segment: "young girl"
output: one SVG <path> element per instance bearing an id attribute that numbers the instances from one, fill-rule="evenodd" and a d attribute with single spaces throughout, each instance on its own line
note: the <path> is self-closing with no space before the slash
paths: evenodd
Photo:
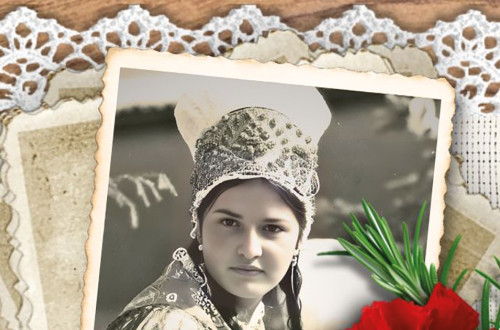
<path id="1" fill-rule="evenodd" d="M 191 180 L 193 188 L 193 203 L 191 209 L 193 228 L 191 235 L 194 240 L 188 249 L 180 248 L 174 252 L 173 261 L 159 278 L 130 302 L 120 316 L 107 329 L 302 329 L 299 293 L 302 279 L 297 264 L 301 242 L 307 238 L 311 226 L 314 207 L 314 196 L 320 187 L 316 172 L 317 162 L 317 142 L 330 122 L 330 112 L 320 94 L 313 88 L 303 88 L 294 96 L 293 87 L 286 87 L 293 94 L 282 105 L 253 97 L 251 101 L 235 98 L 237 104 L 214 102 L 214 94 L 187 96 L 178 103 L 175 112 L 178 128 L 194 156 L 194 168 Z M 253 106 L 241 106 L 245 101 Z"/>

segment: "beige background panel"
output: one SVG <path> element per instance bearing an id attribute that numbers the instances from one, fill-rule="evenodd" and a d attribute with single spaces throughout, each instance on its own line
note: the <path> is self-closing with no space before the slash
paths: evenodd
<path id="1" fill-rule="evenodd" d="M 454 208 L 449 205 L 446 206 L 444 219 L 445 223 L 445 230 L 444 235 L 441 241 L 442 251 L 440 258 L 441 263 L 443 263 L 454 239 L 459 235 L 463 235 L 456 252 L 453 264 L 449 274 L 448 281 L 449 286 L 453 285 L 463 269 L 469 270 L 463 279 L 460 289 L 473 273 L 473 269 L 478 265 L 481 259 L 486 252 L 495 237 L 494 233 L 478 224 L 472 219 L 459 212 Z"/>
<path id="2" fill-rule="evenodd" d="M 41 269 L 39 264 L 38 255 L 45 251 L 37 251 L 34 238 L 38 233 L 37 228 L 33 226 L 30 210 L 30 204 L 38 200 L 39 191 L 34 191 L 29 197 L 25 178 L 29 178 L 33 174 L 39 176 L 40 172 L 30 173 L 25 171 L 23 160 L 25 153 L 21 150 L 19 137 L 27 132 L 36 131 L 74 123 L 99 120 L 98 107 L 101 100 L 97 99 L 81 103 L 75 101 L 65 102 L 55 111 L 51 110 L 42 111 L 35 116 L 21 113 L 10 122 L 6 136 L 4 146 L 9 165 L 6 171 L 7 183 L 13 198 L 11 205 L 15 213 L 14 217 L 18 222 L 18 226 L 13 234 L 19 245 L 16 252 L 22 254 L 19 264 L 19 269 L 12 269 L 21 282 L 16 285 L 16 290 L 24 291 L 22 305 L 18 318 L 24 328 L 41 329 L 47 329 L 47 319 L 41 275 L 46 269 Z M 64 249 L 69 241 L 74 240 L 74 235 L 65 236 L 65 232 L 61 232 L 59 249 Z M 53 216 L 51 221 L 65 223 L 68 219 L 65 214 L 60 213 L 58 218 Z M 80 244 L 80 251 L 84 252 L 85 231 L 80 234 L 84 236 Z M 62 141 L 56 140 L 52 141 L 52 147 L 57 148 L 57 143 Z M 81 253 L 81 259 L 80 263 L 85 263 L 85 256 Z M 30 161 L 36 160 L 38 156 L 31 155 Z M 42 182 L 46 178 L 45 173 L 41 173 Z M 88 223 L 88 213 L 82 215 Z M 92 176 L 87 179 L 92 183 Z M 56 203 L 53 207 L 62 206 Z M 57 276 L 53 280 L 58 281 Z M 89 175 L 93 172 L 91 168 Z M 89 160 L 93 160 L 90 155 Z"/>
<path id="3" fill-rule="evenodd" d="M 91 207 L 90 202 L 93 185 L 92 176 L 95 166 L 94 154 L 96 149 L 95 136 L 100 121 L 87 122 L 25 132 L 19 134 L 20 147 L 22 151 L 22 158 L 36 249 L 38 253 L 38 261 L 49 329 L 74 329 L 79 327 L 80 308 L 79 303 L 83 297 L 83 275 L 86 265 L 86 258 L 83 247 L 87 238 L 87 232 Z"/>

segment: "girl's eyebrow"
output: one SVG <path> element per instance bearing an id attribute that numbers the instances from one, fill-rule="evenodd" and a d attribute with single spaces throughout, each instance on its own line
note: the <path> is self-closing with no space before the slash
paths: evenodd
<path id="1" fill-rule="evenodd" d="M 243 216 L 227 209 L 218 209 L 212 212 L 215 213 L 220 213 L 239 219 L 243 218 L 241 217 Z M 290 221 L 286 219 L 282 218 L 268 218 L 264 219 L 264 222 L 269 223 L 289 223 Z"/>
<path id="2" fill-rule="evenodd" d="M 288 223 L 289 221 L 285 219 L 281 218 L 267 218 L 263 220 L 267 223 Z"/>
<path id="3" fill-rule="evenodd" d="M 225 214 L 232 217 L 240 219 L 242 218 L 242 216 L 229 210 L 225 209 L 217 209 L 219 210 L 215 210 L 214 213 L 220 213 Z"/>

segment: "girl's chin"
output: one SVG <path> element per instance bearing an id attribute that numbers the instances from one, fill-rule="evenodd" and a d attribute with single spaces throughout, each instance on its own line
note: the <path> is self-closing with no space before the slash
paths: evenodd
<path id="1" fill-rule="evenodd" d="M 227 291 L 229 292 L 237 298 L 239 299 L 246 300 L 261 300 L 268 291 L 252 289 L 245 289 L 240 287 L 236 290 Z"/>

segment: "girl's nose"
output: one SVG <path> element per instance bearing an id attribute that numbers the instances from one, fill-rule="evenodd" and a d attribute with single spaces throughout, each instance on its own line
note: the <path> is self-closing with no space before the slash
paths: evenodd
<path id="1" fill-rule="evenodd" d="M 241 241 L 238 247 L 237 253 L 247 259 L 251 260 L 261 256 L 262 254 L 262 245 L 261 239 L 258 234 L 253 230 L 249 230 L 242 235 Z"/>

